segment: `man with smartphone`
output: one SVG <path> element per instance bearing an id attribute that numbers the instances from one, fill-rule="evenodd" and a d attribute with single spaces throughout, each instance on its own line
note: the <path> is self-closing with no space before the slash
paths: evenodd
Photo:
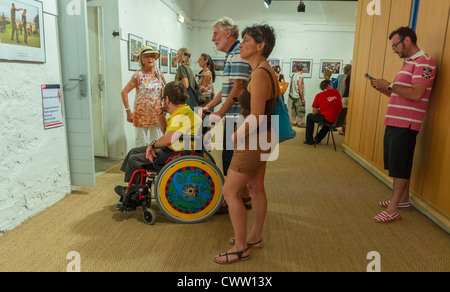
<path id="1" fill-rule="evenodd" d="M 416 139 L 422 125 L 436 75 L 436 66 L 434 60 L 417 46 L 417 35 L 413 29 L 406 27 L 402 27 L 391 33 L 390 38 L 394 53 L 404 60 L 404 65 L 392 83 L 382 79 L 377 79 L 366 74 L 366 78 L 370 80 L 373 87 L 377 90 L 390 98 L 389 104 L 385 120 L 386 130 L 384 140 L 384 159 L 385 169 L 389 171 L 389 176 L 394 178 L 393 194 L 390 201 L 380 202 L 380 206 L 388 208 L 373 219 L 377 222 L 382 223 L 392 222 L 400 217 L 397 209 L 411 209 L 409 196 L 410 182 Z"/>

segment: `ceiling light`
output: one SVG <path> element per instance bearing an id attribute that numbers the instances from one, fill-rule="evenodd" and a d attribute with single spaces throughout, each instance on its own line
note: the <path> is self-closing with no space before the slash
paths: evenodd
<path id="1" fill-rule="evenodd" d="M 264 0 L 264 5 L 265 3 L 266 8 L 270 8 L 269 7 L 271 4 L 272 0 Z"/>
<path id="2" fill-rule="evenodd" d="M 303 1 L 300 1 L 300 2 L 297 9 L 298 12 L 306 12 L 306 6 Z"/>
<path id="3" fill-rule="evenodd" d="M 178 22 L 183 23 L 185 22 L 185 19 L 182 14 L 178 14 Z"/>

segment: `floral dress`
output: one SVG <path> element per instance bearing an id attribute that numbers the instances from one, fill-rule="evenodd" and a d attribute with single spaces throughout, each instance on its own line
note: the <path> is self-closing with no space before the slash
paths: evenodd
<path id="1" fill-rule="evenodd" d="M 155 73 L 146 73 L 141 70 L 138 71 L 132 76 L 137 80 L 138 84 L 136 90 L 136 95 L 134 105 L 134 126 L 138 128 L 146 128 L 156 126 L 158 125 L 157 115 L 155 109 L 160 102 L 163 89 L 163 84 L 161 79 L 162 75 L 161 71 L 155 68 Z"/>

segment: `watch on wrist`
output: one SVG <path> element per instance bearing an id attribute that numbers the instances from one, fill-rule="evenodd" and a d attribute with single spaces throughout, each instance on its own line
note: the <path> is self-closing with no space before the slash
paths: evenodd
<path id="1" fill-rule="evenodd" d="M 388 91 L 392 92 L 393 90 L 394 83 L 393 83 L 389 85 L 387 89 Z"/>
<path id="2" fill-rule="evenodd" d="M 156 140 L 151 143 L 152 148 L 156 150 L 158 148 L 156 147 L 155 146 L 155 145 L 157 141 Z"/>

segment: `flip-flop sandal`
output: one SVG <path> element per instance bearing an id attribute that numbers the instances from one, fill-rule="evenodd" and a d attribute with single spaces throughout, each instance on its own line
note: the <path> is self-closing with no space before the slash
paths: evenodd
<path id="1" fill-rule="evenodd" d="M 214 261 L 215 263 L 223 265 L 226 265 L 235 263 L 248 260 L 250 259 L 250 255 L 244 257 L 243 254 L 248 251 L 249 248 L 246 249 L 246 250 L 238 252 L 233 253 L 229 253 L 227 252 L 223 254 L 220 254 L 217 256 L 222 257 L 226 257 L 226 261 L 224 262 L 219 262 L 215 257 Z M 238 256 L 238 258 L 234 260 L 229 261 L 229 256 Z"/>
<path id="2" fill-rule="evenodd" d="M 262 243 L 262 238 L 260 241 L 253 243 L 247 243 L 248 248 L 260 248 L 264 247 L 262 245 L 260 246 L 254 246 Z M 233 238 L 230 239 L 230 244 L 233 245 L 235 244 L 235 239 Z"/>
<path id="3" fill-rule="evenodd" d="M 392 222 L 396 220 L 401 218 L 400 214 L 397 212 L 396 212 L 393 214 L 389 214 L 385 211 L 384 211 L 378 215 L 374 219 L 375 221 L 379 223 L 387 223 Z"/>
<path id="4" fill-rule="evenodd" d="M 229 209 L 227 204 L 223 205 L 222 205 L 215 214 L 218 215 L 224 215 L 229 213 Z M 249 210 L 253 209 L 251 204 L 246 204 L 249 202 L 251 203 L 251 197 L 247 198 L 244 198 L 242 199 L 246 209 Z"/>
<path id="5" fill-rule="evenodd" d="M 253 209 L 252 208 L 252 203 L 251 205 L 252 198 L 250 197 L 248 198 L 244 198 L 242 199 L 246 209 L 249 210 Z M 250 202 L 250 204 L 246 204 L 248 203 Z"/>
<path id="6" fill-rule="evenodd" d="M 221 205 L 217 212 L 214 214 L 219 215 L 224 215 L 229 213 L 228 205 L 226 203 L 225 205 Z"/>

